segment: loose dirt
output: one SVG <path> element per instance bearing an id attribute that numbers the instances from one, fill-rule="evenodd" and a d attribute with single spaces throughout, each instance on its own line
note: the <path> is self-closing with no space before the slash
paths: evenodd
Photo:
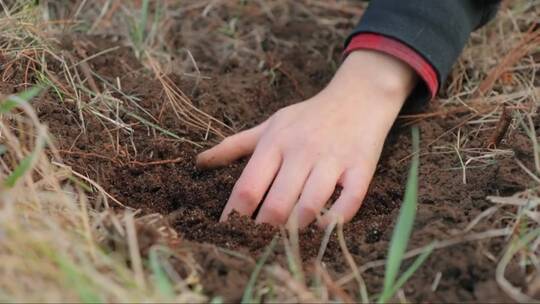
<path id="1" fill-rule="evenodd" d="M 118 114 L 134 131 L 129 133 L 85 111 L 82 118 L 75 103 L 61 100 L 52 90 L 35 103 L 40 119 L 48 125 L 64 161 L 77 171 L 94 179 L 119 201 L 144 213 L 161 213 L 186 242 L 182 245 L 192 248 L 201 269 L 202 285 L 206 292 L 233 300 L 239 300 L 257 258 L 279 230 L 265 225 L 256 226 L 250 218 L 236 216 L 226 223 L 219 223 L 218 219 L 230 192 L 246 161 L 240 161 L 222 169 L 199 171 L 194 166 L 194 157 L 203 149 L 170 137 L 144 124 L 125 113 Z M 529 179 L 519 168 L 511 155 L 498 155 L 488 162 L 474 162 L 466 169 L 466 184 L 458 155 L 454 150 L 459 132 L 470 149 L 482 147 L 492 134 L 492 129 L 476 132 L 473 125 L 457 128 L 471 113 L 464 111 L 418 122 L 421 133 L 421 153 L 419 203 L 410 249 L 423 246 L 434 241 L 458 237 L 471 221 L 483 211 L 494 205 L 485 199 L 490 195 L 509 195 L 522 189 Z M 282 49 L 270 43 L 267 47 L 267 62 L 279 63 L 279 68 L 262 70 L 253 62 L 245 63 L 234 57 L 219 62 L 208 49 L 203 49 L 203 40 L 192 47 L 202 75 L 209 77 L 200 79 L 180 73 L 168 75 L 200 109 L 238 130 L 261 122 L 279 108 L 313 95 L 327 83 L 335 68 L 332 63 L 340 60 L 339 47 L 330 50 L 330 61 L 302 45 Z M 435 251 L 403 289 L 410 301 L 440 301 L 449 302 L 506 300 L 494 280 L 496 263 L 493 258 L 506 243 L 501 237 L 459 244 Z M 346 243 L 357 264 L 385 258 L 392 230 L 403 196 L 411 152 L 410 129 L 401 122 L 392 129 L 368 194 L 360 211 L 344 229 Z M 123 91 L 139 99 L 138 105 L 153 115 L 156 124 L 178 135 L 197 142 L 204 142 L 206 131 L 189 128 L 174 115 L 159 81 L 147 73 L 128 47 L 121 46 L 116 50 L 88 61 L 91 69 L 112 83 L 120 82 Z M 73 36 L 62 38 L 61 45 L 65 51 L 72 49 L 74 41 L 83 44 L 88 56 L 116 45 L 109 37 Z M 305 266 L 309 268 L 319 249 L 323 232 L 309 226 L 300 236 L 301 255 Z M 270 28 L 274 36 L 293 41 L 304 34 L 324 46 L 327 42 L 323 34 L 312 36 L 312 25 L 300 23 Z M 333 234 L 323 260 L 331 273 L 339 277 L 350 272 L 337 239 Z M 529 139 L 512 129 L 500 148 L 512 150 L 524 162 L 530 162 Z M 380 290 L 385 268 L 379 267 L 367 271 L 364 275 L 369 290 Z M 495 216 L 481 221 L 471 232 L 500 228 L 505 224 Z M 2 84 L 2 93 L 7 94 L 21 90 L 15 85 L 24 73 L 22 68 L 11 80 Z M 514 284 L 523 284 L 524 274 L 517 270 L 510 276 Z M 131 113 L 150 118 L 133 104 L 126 102 L 125 106 Z M 284 262 L 284 249 L 279 245 L 271 260 Z M 239 252 L 245 259 L 228 253 L 217 247 Z M 172 42 L 174 47 L 182 47 L 182 36 Z M 207 145 L 220 140 L 215 135 L 210 135 Z M 346 287 L 357 294 L 356 284 L 352 282 Z M 438 275 L 441 281 L 433 292 L 432 285 Z M 102 202 L 102 198 L 95 198 L 94 203 Z M 113 93 L 115 97 L 122 99 L 121 94 Z M 436 111 L 436 104 L 427 111 Z"/>

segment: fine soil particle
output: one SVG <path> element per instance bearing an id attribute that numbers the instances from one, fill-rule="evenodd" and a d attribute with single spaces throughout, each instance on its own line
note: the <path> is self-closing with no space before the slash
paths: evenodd
<path id="1" fill-rule="evenodd" d="M 75 103 L 60 100 L 51 90 L 34 105 L 40 118 L 47 124 L 64 159 L 75 170 L 94 179 L 119 201 L 144 213 L 161 213 L 190 245 L 201 270 L 202 284 L 206 292 L 232 301 L 239 300 L 257 258 L 279 230 L 266 225 L 255 225 L 250 218 L 234 216 L 227 223 L 219 223 L 218 219 L 234 184 L 247 160 L 243 160 L 221 169 L 200 171 L 194 167 L 194 158 L 201 149 L 190 143 L 172 138 L 142 123 L 129 113 L 150 118 L 134 104 L 125 101 L 126 111 L 117 116 L 134 131 L 130 133 L 84 110 L 81 115 Z M 418 210 L 409 249 L 458 236 L 477 215 L 494 205 L 486 200 L 487 195 L 511 195 L 529 182 L 528 178 L 516 165 L 512 155 L 497 155 L 489 162 L 473 162 L 464 173 L 455 149 L 458 129 L 448 132 L 465 119 L 466 113 L 419 121 L 422 142 Z M 235 58 L 219 63 L 205 51 L 200 51 L 199 66 L 203 75 L 211 77 L 194 80 L 191 76 L 168 75 L 193 101 L 196 106 L 237 129 L 253 126 L 284 106 L 311 96 L 321 89 L 332 75 L 334 68 L 327 59 L 302 47 L 291 47 L 272 54 L 281 67 L 272 75 L 261 72 L 256 65 L 239 63 Z M 410 128 L 398 123 L 390 134 L 374 178 L 360 212 L 344 228 L 345 241 L 357 264 L 385 258 L 394 223 L 402 201 L 411 152 Z M 455 245 L 435 251 L 404 288 L 406 297 L 412 301 L 440 301 L 449 302 L 506 300 L 494 279 L 495 262 L 490 258 L 500 252 L 505 240 L 495 238 Z M 205 141 L 206 131 L 188 127 L 174 113 L 159 81 L 143 72 L 143 68 L 129 48 L 121 46 L 116 50 L 88 61 L 90 68 L 111 83 L 120 83 L 124 92 L 137 98 L 138 105 L 153 115 L 154 123 L 178 135 L 197 142 Z M 323 261 L 336 278 L 348 273 L 350 269 L 334 234 L 329 243 Z M 308 267 L 319 250 L 323 233 L 313 226 L 300 233 L 300 249 L 304 264 Z M 116 45 L 104 37 L 78 37 L 63 37 L 61 45 L 66 50 L 72 49 L 74 42 L 81 43 L 89 56 Z M 510 142 L 503 140 L 498 148 L 514 150 L 526 162 L 530 161 L 529 138 L 510 128 Z M 459 131 L 469 149 L 480 148 L 491 135 L 489 131 L 469 132 L 474 128 L 464 125 Z M 369 290 L 380 290 L 384 273 L 383 266 L 366 271 L 364 275 Z M 482 220 L 472 232 L 504 227 L 504 223 L 494 217 Z M 272 29 L 275 35 L 291 39 L 287 33 L 303 33 L 314 29 L 302 29 L 302 24 L 297 24 L 298 31 L 288 31 L 282 25 Z M 2 94 L 17 92 L 16 81 L 2 83 Z M 218 247 L 235 251 L 245 256 L 245 260 L 226 254 Z M 279 247 L 273 257 L 275 261 L 284 261 L 284 251 Z M 522 284 L 522 276 L 517 268 L 512 283 Z M 432 291 L 432 283 L 438 275 L 441 279 L 436 289 Z M 356 284 L 349 284 L 347 288 L 357 295 Z M 211 135 L 208 144 L 220 140 Z M 125 100 L 120 94 L 112 92 L 112 96 Z M 336 49 L 332 58 L 341 56 Z"/>

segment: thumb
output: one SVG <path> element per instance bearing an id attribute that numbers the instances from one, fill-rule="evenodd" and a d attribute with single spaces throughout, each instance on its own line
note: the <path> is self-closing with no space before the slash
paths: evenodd
<path id="1" fill-rule="evenodd" d="M 196 165 L 198 168 L 205 169 L 224 166 L 242 157 L 252 154 L 263 131 L 266 124 L 266 122 L 255 127 L 225 138 L 221 143 L 199 154 L 196 159 Z"/>

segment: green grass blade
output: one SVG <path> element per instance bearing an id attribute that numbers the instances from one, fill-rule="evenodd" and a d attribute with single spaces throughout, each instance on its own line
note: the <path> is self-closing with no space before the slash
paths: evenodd
<path id="1" fill-rule="evenodd" d="M 43 136 L 38 136 L 37 141 L 35 148 L 31 153 L 31 154 L 23 158 L 20 162 L 15 168 L 7 177 L 3 182 L 5 187 L 9 188 L 13 188 L 20 179 L 31 170 L 35 162 L 35 161 L 45 145 L 45 141 Z"/>
<path id="2" fill-rule="evenodd" d="M 296 252 L 292 249 L 291 244 L 291 243 L 285 239 L 284 244 L 289 271 L 293 274 L 293 278 L 298 281 L 300 282 L 304 282 L 304 277 L 302 271 L 301 266 L 298 265 L 298 262 L 295 253 Z"/>
<path id="3" fill-rule="evenodd" d="M 35 159 L 35 153 L 32 153 L 24 158 L 19 164 L 4 181 L 4 185 L 8 188 L 13 188 L 19 179 L 23 176 L 30 170 L 34 159 Z"/>
<path id="4" fill-rule="evenodd" d="M 145 35 L 144 36 L 146 29 L 148 20 L 149 10 L 149 6 L 150 0 L 143 0 L 141 12 L 141 19 L 139 25 L 139 34 L 141 46 L 144 43 Z"/>
<path id="5" fill-rule="evenodd" d="M 145 40 L 145 35 L 148 19 L 149 10 L 149 6 L 150 0 L 143 0 L 140 15 L 140 19 L 138 23 L 134 22 L 133 27 L 134 29 L 133 34 L 133 38 L 136 51 L 139 57 Z"/>
<path id="6" fill-rule="evenodd" d="M 385 273 L 383 292 L 380 299 L 392 296 L 391 292 L 395 283 L 408 242 L 410 237 L 413 226 L 416 213 L 418 182 L 419 154 L 419 131 L 417 127 L 412 127 L 412 133 L 413 157 L 406 186 L 404 200 L 400 212 L 397 223 L 394 229 L 389 250 Z"/>
<path id="7" fill-rule="evenodd" d="M 153 18 L 153 20 L 149 34 L 147 34 L 147 40 L 150 39 L 155 36 L 155 34 L 159 32 L 160 31 L 159 22 L 165 14 L 166 8 L 164 5 L 160 5 L 160 3 L 156 3 L 155 10 Z"/>
<path id="8" fill-rule="evenodd" d="M 525 235 L 519 236 L 514 238 L 507 252 L 511 252 L 510 256 L 511 255 L 515 254 L 519 249 L 524 247 L 534 240 L 539 236 L 540 236 L 540 228 L 536 228 L 536 229 L 528 231 Z"/>
<path id="9" fill-rule="evenodd" d="M 435 241 L 425 248 L 421 255 L 417 257 L 417 258 L 413 263 L 400 277 L 395 283 L 389 293 L 381 295 L 379 302 L 384 303 L 388 301 L 410 278 L 425 261 L 433 251 L 435 245 Z"/>
<path id="10" fill-rule="evenodd" d="M 222 298 L 218 296 L 216 297 L 215 297 L 210 300 L 210 304 L 223 304 L 224 302 L 223 298 Z"/>
<path id="11" fill-rule="evenodd" d="M 52 88 L 58 97 L 60 101 L 60 102 L 64 103 L 64 98 L 63 93 L 62 93 L 60 88 L 54 84 L 54 82 L 50 80 L 47 76 L 47 75 L 40 71 L 35 71 L 40 84 L 43 86 Z"/>
<path id="12" fill-rule="evenodd" d="M 16 95 L 9 96 L 5 101 L 0 104 L 0 113 L 7 113 L 9 112 L 21 104 L 21 103 L 28 102 L 40 93 L 43 88 L 39 86 L 35 86 L 31 88 Z"/>
<path id="13" fill-rule="evenodd" d="M 174 289 L 172 283 L 160 264 L 158 254 L 158 249 L 154 247 L 150 250 L 149 255 L 149 260 L 150 268 L 154 276 L 154 280 L 157 288 L 161 295 L 171 299 L 174 298 Z"/>
<path id="14" fill-rule="evenodd" d="M 99 295 L 91 288 L 90 288 L 88 280 L 85 275 L 81 274 L 72 263 L 67 260 L 57 256 L 57 262 L 60 268 L 66 277 L 67 281 L 77 292 L 81 301 L 84 303 L 103 303 L 103 302 Z"/>
<path id="15" fill-rule="evenodd" d="M 87 184 L 83 181 L 79 179 L 75 176 L 68 176 L 67 179 L 71 181 L 81 188 L 85 191 L 89 193 L 93 193 L 94 191 L 95 190 L 91 186 Z"/>
<path id="16" fill-rule="evenodd" d="M 253 291 L 258 277 L 266 261 L 272 252 L 277 242 L 277 236 L 275 236 L 271 242 L 265 250 L 261 258 L 257 263 L 254 270 L 251 275 L 245 290 L 242 298 L 241 303 L 251 303 L 256 302 L 253 298 Z"/>

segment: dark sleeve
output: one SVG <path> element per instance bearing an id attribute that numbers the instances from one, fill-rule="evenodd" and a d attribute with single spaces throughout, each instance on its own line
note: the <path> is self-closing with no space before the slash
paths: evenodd
<path id="1" fill-rule="evenodd" d="M 495 15 L 500 1 L 496 0 L 372 0 L 360 22 L 346 41 L 346 47 L 352 39 L 359 34 L 372 33 L 394 39 L 406 45 L 415 51 L 431 65 L 437 74 L 438 88 L 443 84 L 460 54 L 472 31 L 482 26 Z M 413 92 L 410 98 L 419 101 L 429 100 L 432 93 L 426 83 L 420 82 L 418 86 Z"/>

